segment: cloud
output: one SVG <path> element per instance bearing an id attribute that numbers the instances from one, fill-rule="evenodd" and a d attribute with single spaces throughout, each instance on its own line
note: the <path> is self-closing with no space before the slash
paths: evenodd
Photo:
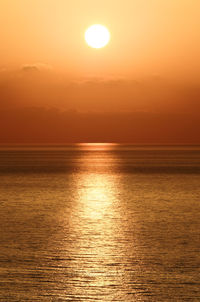
<path id="1" fill-rule="evenodd" d="M 0 73 L 0 108 L 4 108 L 14 106 L 36 106 L 57 107 L 63 110 L 73 109 L 84 112 L 90 111 L 101 112 L 129 112 L 133 111 L 166 112 L 194 112 L 199 111 L 200 105 L 200 89 L 198 84 L 174 81 L 166 79 L 155 74 L 150 76 L 136 79 L 128 79 L 124 77 L 107 76 L 101 77 L 96 77 L 92 75 L 72 81 L 68 77 L 54 71 L 50 65 L 40 63 L 34 64 L 26 64 L 16 71 L 7 70 Z"/>
<path id="2" fill-rule="evenodd" d="M 24 72 L 30 72 L 45 71 L 50 71 L 52 70 L 52 66 L 42 63 L 37 63 L 35 64 L 26 64 L 21 67 L 21 71 Z"/>
<path id="3" fill-rule="evenodd" d="M 101 76 L 87 75 L 89 76 L 85 76 L 82 78 L 71 81 L 71 84 L 74 85 L 97 85 L 113 83 L 125 83 L 129 82 L 129 81 L 126 77 L 120 76 L 111 76 L 113 75 L 107 76 Z M 130 81 L 131 83 L 132 81 L 132 80 Z"/>
<path id="4" fill-rule="evenodd" d="M 142 112 L 112 113 L 114 112 L 100 113 L 90 112 L 86 113 L 74 111 L 61 111 L 56 108 L 49 109 L 45 108 L 34 107 L 32 108 L 27 108 L 4 110 L 0 110 L 0 143 L 61 143 L 88 142 L 112 142 L 127 143 L 150 144 L 200 144 L 200 139 L 199 135 L 200 129 L 200 123 L 199 114 L 183 113 L 185 114 Z"/>
<path id="5" fill-rule="evenodd" d="M 21 70 L 24 72 L 36 72 L 34 71 L 38 72 L 40 70 L 36 67 L 38 66 L 30 65 L 24 65 Z"/>

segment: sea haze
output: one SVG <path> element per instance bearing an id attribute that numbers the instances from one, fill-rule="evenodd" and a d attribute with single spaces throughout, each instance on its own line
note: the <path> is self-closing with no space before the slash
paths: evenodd
<path id="1" fill-rule="evenodd" d="M 65 146 L 2 146 L 0 150 L 0 301 L 156 301 L 200 301 L 200 189 L 200 146 L 142 146 L 111 144 L 77 144 Z"/>

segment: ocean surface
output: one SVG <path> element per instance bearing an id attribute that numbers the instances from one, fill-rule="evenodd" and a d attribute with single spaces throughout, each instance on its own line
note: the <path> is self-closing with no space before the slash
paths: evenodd
<path id="1" fill-rule="evenodd" d="M 200 147 L 176 146 L 143 146 L 104 144 L 79 144 L 64 146 L 20 146 L 16 147 L 6 146 L 0 148 L 0 301 L 114 301 L 200 301 Z"/>

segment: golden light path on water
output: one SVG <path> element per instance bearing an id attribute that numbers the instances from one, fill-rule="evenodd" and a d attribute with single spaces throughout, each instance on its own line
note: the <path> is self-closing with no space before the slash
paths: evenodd
<path id="1" fill-rule="evenodd" d="M 128 292 L 128 272 L 125 273 L 127 253 L 124 249 L 124 244 L 121 244 L 124 239 L 123 211 L 122 204 L 120 204 L 120 176 L 114 172 L 116 164 L 116 160 L 112 153 L 113 145 L 101 144 L 92 145 L 86 144 L 81 146 L 83 151 L 86 151 L 81 159 L 80 166 L 84 170 L 80 174 L 76 184 L 76 205 L 72 212 L 70 223 L 74 233 L 77 234 L 74 244 L 74 253 L 76 259 L 72 269 L 77 278 L 76 286 L 72 287 L 73 295 L 82 299 L 91 300 L 93 299 L 101 301 L 126 298 L 127 302 L 130 298 L 126 295 Z M 126 274 L 126 280 L 124 279 Z"/>

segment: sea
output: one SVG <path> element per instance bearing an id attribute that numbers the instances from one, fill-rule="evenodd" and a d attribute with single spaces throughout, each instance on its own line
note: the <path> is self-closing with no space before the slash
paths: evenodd
<path id="1" fill-rule="evenodd" d="M 73 144 L 75 145 L 23 146 L 1 146 L 0 151 L 0 301 L 32 301 L 82 301 L 86 302 L 107 301 L 148 301 L 153 302 L 166 301 L 200 301 L 200 146 L 165 146 L 106 144 Z"/>

